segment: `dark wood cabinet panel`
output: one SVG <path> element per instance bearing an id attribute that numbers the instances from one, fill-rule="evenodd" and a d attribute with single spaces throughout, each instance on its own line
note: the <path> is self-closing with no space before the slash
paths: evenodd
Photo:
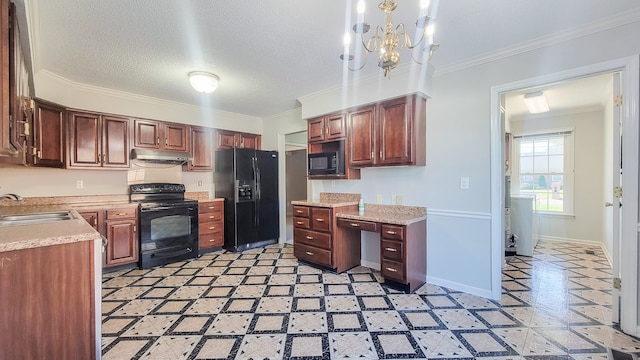
<path id="1" fill-rule="evenodd" d="M 367 106 L 367 107 L 348 113 L 349 131 L 350 134 L 358 134 L 351 137 L 348 147 L 349 155 L 349 166 L 363 166 L 375 164 L 376 156 L 376 145 L 377 139 L 375 123 L 375 106 Z"/>
<path id="2" fill-rule="evenodd" d="M 199 215 L 199 244 L 200 254 L 202 250 L 209 251 L 222 247 L 224 244 L 224 201 L 200 201 L 198 205 Z"/>
<path id="3" fill-rule="evenodd" d="M 31 156 L 31 163 L 35 166 L 57 167 L 64 168 L 66 161 L 66 156 L 65 147 L 66 143 L 65 124 L 65 109 L 55 104 L 43 101 L 38 99 L 34 101 L 34 111 L 32 132 L 33 140 L 33 148 Z"/>
<path id="4" fill-rule="evenodd" d="M 307 132 L 308 136 L 308 142 L 315 142 L 324 140 L 324 117 L 313 119 L 308 119 L 308 128 Z"/>
<path id="5" fill-rule="evenodd" d="M 237 148 L 251 148 L 259 150 L 261 149 L 261 135 L 255 134 L 238 132 L 227 130 L 216 130 L 216 150 L 227 149 L 236 147 Z"/>
<path id="6" fill-rule="evenodd" d="M 68 115 L 69 161 L 68 166 L 72 168 L 129 168 L 130 164 L 129 155 L 129 133 L 130 119 L 106 114 L 73 111 L 69 111 Z"/>
<path id="7" fill-rule="evenodd" d="M 338 113 L 308 120 L 308 141 L 309 143 L 343 139 L 346 135 L 346 117 L 345 113 Z"/>
<path id="8" fill-rule="evenodd" d="M 128 220 L 107 220 L 105 223 L 107 243 L 107 254 L 106 265 L 109 266 L 133 262 L 137 261 L 138 257 L 136 220 L 130 219 Z"/>
<path id="9" fill-rule="evenodd" d="M 106 115 L 102 116 L 103 140 L 103 166 L 108 167 L 119 167 L 128 168 L 130 165 L 129 150 L 129 119 L 125 118 Z"/>
<path id="10" fill-rule="evenodd" d="M 180 151 L 187 151 L 188 145 L 187 139 L 188 131 L 188 126 L 183 124 L 171 123 L 161 121 L 142 119 L 134 119 L 134 147 L 139 148 L 160 149 Z"/>
<path id="11" fill-rule="evenodd" d="M 5 157 L 10 156 L 16 152 L 12 145 L 10 140 L 11 136 L 10 129 L 10 89 L 9 82 L 10 64 L 9 57 L 10 51 L 9 47 L 10 29 L 10 8 L 11 4 L 9 0 L 0 0 L 0 19 L 1 23 L 0 30 L 1 43 L 0 52 L 0 106 L 0 156 Z"/>
<path id="12" fill-rule="evenodd" d="M 156 149 L 160 147 L 160 126 L 159 122 L 155 121 L 149 121 L 145 120 L 135 119 L 134 122 L 134 135 L 135 133 L 134 146 L 136 148 L 152 148 Z"/>
<path id="13" fill-rule="evenodd" d="M 3 319 L 0 323 L 0 359 L 96 359 L 95 290 L 94 241 L 82 241 L 73 243 L 5 252 L 2 256 L 12 261 L 5 261 L 0 274 L 0 306 L 3 310 Z"/>
<path id="14" fill-rule="evenodd" d="M 188 130 L 186 125 L 170 123 L 165 123 L 163 131 L 164 135 L 164 150 L 187 151 L 188 146 L 187 139 Z"/>
<path id="15" fill-rule="evenodd" d="M 213 144 L 213 129 L 202 127 L 190 126 L 190 152 L 193 158 L 192 160 L 186 164 L 186 169 L 189 171 L 210 171 L 214 169 Z"/>
<path id="16" fill-rule="evenodd" d="M 69 167 L 101 167 L 102 163 L 101 138 L 100 118 L 99 114 L 90 113 L 70 112 L 69 117 Z"/>
<path id="17" fill-rule="evenodd" d="M 378 129 L 380 145 L 378 164 L 383 165 L 391 165 L 412 164 L 415 160 L 415 153 L 413 150 L 415 146 L 415 139 L 413 125 L 413 113 L 411 110 L 412 103 L 410 99 L 403 98 L 395 100 L 381 103 L 378 108 Z"/>

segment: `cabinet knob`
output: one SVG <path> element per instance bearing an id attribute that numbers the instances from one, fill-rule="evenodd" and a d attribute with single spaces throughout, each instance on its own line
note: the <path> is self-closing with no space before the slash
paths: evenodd
<path id="1" fill-rule="evenodd" d="M 397 272 L 397 270 L 392 268 L 386 267 L 388 268 L 384 268 L 387 270 L 391 272 Z"/>
<path id="2" fill-rule="evenodd" d="M 397 249 L 386 247 L 388 248 L 385 248 L 386 251 L 393 252 L 397 252 Z"/>

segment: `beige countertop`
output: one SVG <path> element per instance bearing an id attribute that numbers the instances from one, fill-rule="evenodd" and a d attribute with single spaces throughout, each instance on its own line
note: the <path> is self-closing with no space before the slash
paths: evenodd
<path id="1" fill-rule="evenodd" d="M 81 217 L 77 211 L 67 205 L 19 205 L 15 206 L 0 206 L 0 215 L 10 215 L 38 213 L 65 210 L 70 211 L 73 219 L 35 224 L 21 225 L 0 226 L 0 253 L 9 251 L 40 247 L 63 244 L 84 241 L 93 241 L 101 238 L 100 234 Z"/>
<path id="2" fill-rule="evenodd" d="M 427 219 L 426 218 L 426 208 L 409 206 L 390 205 L 365 204 L 365 211 L 361 216 L 358 211 L 340 212 L 336 214 L 337 218 L 385 223 L 399 225 L 407 225 Z"/>
<path id="3" fill-rule="evenodd" d="M 291 201 L 291 205 L 309 206 L 318 207 L 324 207 L 331 208 L 352 205 L 358 205 L 358 201 L 347 201 L 337 200 L 321 201 Z"/>

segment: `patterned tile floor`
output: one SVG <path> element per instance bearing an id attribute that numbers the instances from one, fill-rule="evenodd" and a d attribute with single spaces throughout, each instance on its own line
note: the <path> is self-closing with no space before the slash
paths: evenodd
<path id="1" fill-rule="evenodd" d="M 428 284 L 411 294 L 399 293 L 380 284 L 379 272 L 360 266 L 340 275 L 298 263 L 290 245 L 276 245 L 241 253 L 215 252 L 196 259 L 147 270 L 128 270 L 105 274 L 103 278 L 102 359 L 392 359 L 399 358 L 460 359 L 486 358 L 503 359 L 606 359 L 606 348 L 611 347 L 628 352 L 640 352 L 640 341 L 620 333 L 611 322 L 610 268 L 601 248 L 569 243 L 539 242 L 534 257 L 515 257 L 504 267 L 502 300 L 494 301 Z"/>

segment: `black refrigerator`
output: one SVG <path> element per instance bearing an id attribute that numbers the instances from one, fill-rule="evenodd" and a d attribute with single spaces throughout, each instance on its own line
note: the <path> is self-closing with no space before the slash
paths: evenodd
<path id="1" fill-rule="evenodd" d="M 269 151 L 234 148 L 216 151 L 214 181 L 216 197 L 225 199 L 225 248 L 234 252 L 267 245 L 277 243 L 279 238 L 278 162 L 278 151 Z"/>

